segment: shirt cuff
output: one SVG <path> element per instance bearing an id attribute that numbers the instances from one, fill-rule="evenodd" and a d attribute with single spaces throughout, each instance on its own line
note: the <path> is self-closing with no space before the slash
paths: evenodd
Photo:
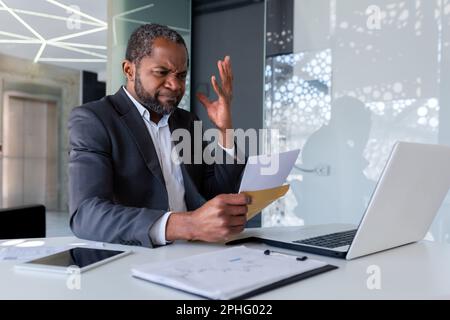
<path id="1" fill-rule="evenodd" d="M 223 149 L 229 156 L 234 158 L 235 156 L 235 148 L 234 143 L 232 148 L 227 148 L 223 147 L 220 143 L 218 143 L 219 147 Z"/>
<path id="2" fill-rule="evenodd" d="M 156 221 L 150 229 L 149 233 L 151 241 L 152 241 L 153 245 L 165 245 L 170 243 L 172 242 L 167 241 L 166 238 L 166 227 L 168 219 L 170 216 L 172 212 L 167 212 Z"/>

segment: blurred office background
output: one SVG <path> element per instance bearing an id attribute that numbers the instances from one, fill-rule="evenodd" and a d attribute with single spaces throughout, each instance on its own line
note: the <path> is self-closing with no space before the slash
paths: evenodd
<path id="1" fill-rule="evenodd" d="M 191 66 L 186 94 L 180 107 L 197 113 L 207 127 L 211 125 L 202 107 L 194 98 L 199 90 L 214 98 L 209 79 L 216 72 L 216 61 L 226 55 L 231 55 L 235 75 L 233 117 L 235 128 L 278 129 L 280 134 L 280 142 L 263 141 L 260 153 L 302 148 L 302 152 L 289 179 L 292 188 L 286 197 L 272 205 L 250 222 L 250 226 L 275 226 L 343 222 L 358 223 L 395 140 L 450 144 L 450 0 L 172 0 L 34 0 L 0 0 L 0 203 L 3 208 L 33 203 L 44 203 L 47 208 L 47 236 L 69 235 L 67 199 L 67 117 L 73 107 L 117 91 L 125 79 L 120 71 L 128 36 L 141 24 L 155 22 L 171 26 L 184 37 L 190 50 Z M 427 237 L 439 241 L 450 242 L 450 199 L 446 199 Z"/>

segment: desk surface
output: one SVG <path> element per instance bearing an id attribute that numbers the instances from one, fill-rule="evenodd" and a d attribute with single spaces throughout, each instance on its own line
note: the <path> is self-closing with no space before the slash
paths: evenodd
<path id="1" fill-rule="evenodd" d="M 375 254 L 350 261 L 307 254 L 309 257 L 326 261 L 331 264 L 338 265 L 339 269 L 304 280 L 254 297 L 254 299 L 450 299 L 450 245 L 425 241 Z M 12 261 L 0 261 L 0 299 L 175 299 L 200 299 L 195 296 L 131 277 L 131 266 L 156 261 L 167 260 L 220 249 L 225 246 L 213 244 L 177 242 L 171 245 L 154 249 L 106 244 L 106 248 L 123 248 L 132 249 L 135 253 L 81 274 L 81 290 L 69 290 L 66 284 L 68 276 L 41 272 L 21 272 L 14 270 Z M 368 273 L 369 266 L 375 266 L 380 272 L 380 289 L 369 289 L 367 283 L 372 275 Z M 46 245 L 57 246 L 69 244 L 80 240 L 73 238 L 46 238 Z M 263 248 L 268 247 L 260 244 L 249 244 L 250 247 Z"/>

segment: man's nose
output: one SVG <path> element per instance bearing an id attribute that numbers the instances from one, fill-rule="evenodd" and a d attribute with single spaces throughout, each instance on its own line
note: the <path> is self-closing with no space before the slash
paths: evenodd
<path id="1" fill-rule="evenodd" d="M 172 91 L 178 91 L 182 88 L 183 82 L 175 76 L 168 76 L 165 82 L 165 87 L 171 90 Z"/>

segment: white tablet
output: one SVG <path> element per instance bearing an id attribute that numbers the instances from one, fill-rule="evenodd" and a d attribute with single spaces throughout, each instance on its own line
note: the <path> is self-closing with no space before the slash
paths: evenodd
<path id="1" fill-rule="evenodd" d="M 19 264 L 15 265 L 15 269 L 23 270 L 49 271 L 68 274 L 76 272 L 83 272 L 129 254 L 133 251 L 123 250 L 115 250 L 79 247 L 75 247 L 47 256 L 43 257 Z"/>

